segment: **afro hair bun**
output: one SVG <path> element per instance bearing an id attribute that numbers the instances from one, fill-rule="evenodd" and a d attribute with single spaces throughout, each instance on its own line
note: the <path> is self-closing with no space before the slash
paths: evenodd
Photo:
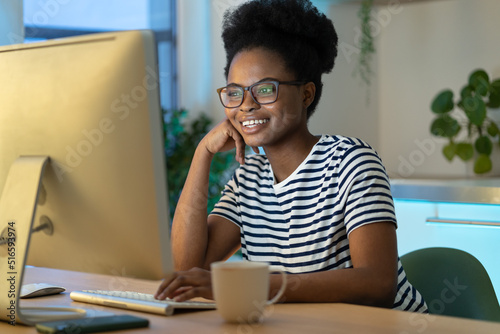
<path id="1" fill-rule="evenodd" d="M 316 50 L 319 61 L 319 65 L 322 73 L 329 73 L 333 68 L 335 59 L 337 55 L 337 44 L 338 38 L 332 23 L 324 14 L 320 13 L 314 5 L 308 0 L 258 0 L 247 2 L 236 8 L 228 10 L 224 16 L 222 37 L 227 51 L 242 43 L 235 42 L 241 39 L 245 40 L 250 36 L 251 45 L 243 46 L 237 52 L 250 46 L 257 46 L 254 36 L 272 34 L 277 37 L 290 38 L 304 41 Z M 279 43 L 278 39 L 275 43 Z"/>

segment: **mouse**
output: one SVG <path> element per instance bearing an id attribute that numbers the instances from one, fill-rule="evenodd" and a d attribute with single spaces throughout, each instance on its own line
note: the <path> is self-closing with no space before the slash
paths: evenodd
<path id="1" fill-rule="evenodd" d="M 27 284 L 22 285 L 21 289 L 20 298 L 28 298 L 39 297 L 48 295 L 57 294 L 65 291 L 66 289 L 63 287 L 52 284 L 44 283 L 33 283 Z"/>

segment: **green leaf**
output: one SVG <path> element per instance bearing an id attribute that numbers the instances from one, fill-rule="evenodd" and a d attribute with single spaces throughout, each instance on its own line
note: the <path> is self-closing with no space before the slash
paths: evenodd
<path id="1" fill-rule="evenodd" d="M 474 172 L 477 174 L 482 174 L 491 171 L 492 167 L 492 162 L 489 156 L 489 155 L 484 154 L 480 154 L 477 158 L 474 165 Z"/>
<path id="2" fill-rule="evenodd" d="M 456 153 L 456 144 L 452 142 L 449 143 L 449 144 L 443 147 L 443 154 L 448 161 L 452 161 L 452 160 Z"/>
<path id="3" fill-rule="evenodd" d="M 473 91 L 473 87 L 469 85 L 465 85 L 462 89 L 460 95 L 462 98 L 462 99 L 466 97 L 467 96 L 472 96 Z"/>
<path id="4" fill-rule="evenodd" d="M 465 97 L 462 102 L 463 102 L 463 108 L 469 120 L 474 124 L 480 127 L 484 121 L 486 117 L 486 106 L 483 100 L 478 96 L 476 95 L 472 97 L 470 96 Z"/>
<path id="5" fill-rule="evenodd" d="M 490 86 L 490 93 L 488 105 L 489 108 L 500 108 L 500 79 L 496 79 L 498 80 L 493 81 Z"/>
<path id="6" fill-rule="evenodd" d="M 436 136 L 450 138 L 456 135 L 460 131 L 461 127 L 458 122 L 454 118 L 447 114 L 438 116 L 431 125 L 430 132 Z"/>
<path id="7" fill-rule="evenodd" d="M 500 131 L 497 125 L 493 121 L 488 125 L 487 130 L 488 134 L 492 137 L 494 137 L 498 135 Z"/>
<path id="8" fill-rule="evenodd" d="M 480 96 L 485 96 L 488 94 L 490 85 L 489 82 L 489 77 L 487 73 L 483 70 L 475 70 L 469 77 L 469 86 L 473 87 L 477 94 L 482 95 Z"/>
<path id="9" fill-rule="evenodd" d="M 478 153 L 483 154 L 490 155 L 492 151 L 493 147 L 493 143 L 492 142 L 488 136 L 482 136 L 478 138 L 477 138 L 475 142 L 475 147 Z"/>
<path id="10" fill-rule="evenodd" d="M 471 159 L 472 158 L 474 154 L 474 150 L 472 144 L 463 142 L 462 143 L 458 143 L 456 147 L 456 153 L 463 161 L 467 161 Z"/>
<path id="11" fill-rule="evenodd" d="M 453 110 L 454 106 L 453 97 L 453 92 L 450 90 L 444 90 L 437 95 L 432 102 L 431 107 L 431 109 L 434 113 L 439 114 L 443 114 Z"/>

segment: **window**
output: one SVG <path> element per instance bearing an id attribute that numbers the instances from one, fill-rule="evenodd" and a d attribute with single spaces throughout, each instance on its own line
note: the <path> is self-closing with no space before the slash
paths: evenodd
<path id="1" fill-rule="evenodd" d="M 150 29 L 154 31 L 156 37 L 160 77 L 160 95 L 162 107 L 169 110 L 177 108 L 178 98 L 177 90 L 176 41 L 176 0 L 36 0 L 24 0 L 24 10 L 25 42 L 29 42 L 109 31 L 123 30 Z"/>

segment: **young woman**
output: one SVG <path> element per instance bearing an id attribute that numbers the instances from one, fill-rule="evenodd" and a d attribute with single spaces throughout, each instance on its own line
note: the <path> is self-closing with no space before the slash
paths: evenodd
<path id="1" fill-rule="evenodd" d="M 421 296 L 409 283 L 398 259 L 395 228 L 396 222 L 388 178 L 377 154 L 369 145 L 358 139 L 331 135 L 315 136 L 308 130 L 308 119 L 313 113 L 322 93 L 321 75 L 332 70 L 337 52 L 337 36 L 331 22 L 306 0 L 257 0 L 248 2 L 225 14 L 223 30 L 223 38 L 227 55 L 227 85 L 217 90 L 227 118 L 215 127 L 198 145 L 175 215 L 172 230 L 172 242 L 177 272 L 165 278 L 155 296 L 160 299 L 170 297 L 181 301 L 198 296 L 212 298 L 209 267 L 212 262 L 227 259 L 241 246 L 244 259 L 251 261 L 261 261 L 280 266 L 289 273 L 289 283 L 282 302 L 345 302 L 423 312 L 428 310 Z M 219 202 L 207 218 L 207 194 L 210 163 L 216 153 L 234 148 L 241 166 L 227 185 Z M 244 155 L 246 145 L 264 150 L 265 154 Z M 279 277 L 271 277 L 271 294 L 280 285 Z"/>

